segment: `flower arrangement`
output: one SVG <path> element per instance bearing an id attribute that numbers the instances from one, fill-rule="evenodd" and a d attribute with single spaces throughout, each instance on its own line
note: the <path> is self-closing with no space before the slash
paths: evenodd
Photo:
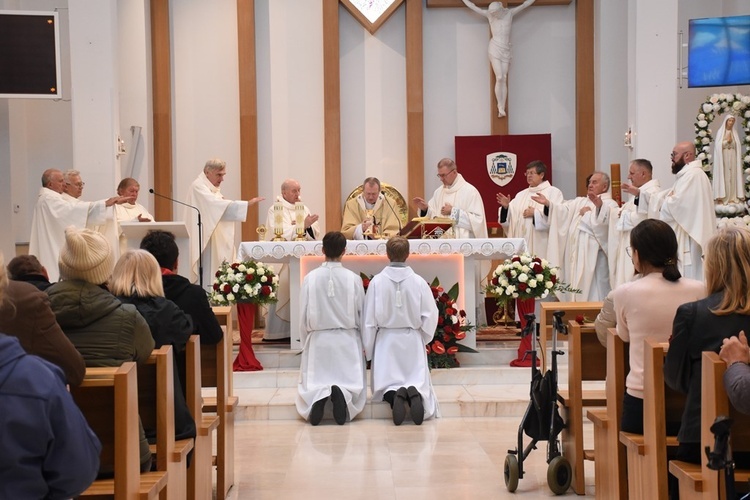
<path id="1" fill-rule="evenodd" d="M 459 352 L 477 352 L 477 351 L 458 342 L 466 338 L 466 333 L 475 328 L 466 319 L 466 312 L 457 308 L 456 303 L 459 293 L 459 287 L 458 282 L 446 293 L 436 277 L 430 285 L 438 310 L 438 324 L 432 341 L 426 346 L 430 368 L 451 368 L 461 366 L 455 355 Z"/>
<path id="2" fill-rule="evenodd" d="M 575 291 L 558 281 L 559 269 L 550 265 L 547 260 L 525 253 L 508 258 L 494 270 L 492 279 L 486 288 L 486 292 L 496 294 L 498 304 L 503 305 L 515 299 L 524 300 L 534 298 L 543 299 L 556 290 Z"/>
<path id="3" fill-rule="evenodd" d="M 224 261 L 216 272 L 210 299 L 214 303 L 220 305 L 239 303 L 250 303 L 259 304 L 272 303 L 277 301 L 278 278 L 271 267 L 251 260 L 231 263 Z"/>

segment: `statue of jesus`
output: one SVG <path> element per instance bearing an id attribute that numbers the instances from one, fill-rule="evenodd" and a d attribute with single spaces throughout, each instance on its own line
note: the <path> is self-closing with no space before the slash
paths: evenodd
<path id="1" fill-rule="evenodd" d="M 472 10 L 488 19 L 492 36 L 489 44 L 488 53 L 495 77 L 495 93 L 498 105 L 498 117 L 506 117 L 505 106 L 507 95 L 507 76 L 511 58 L 510 51 L 511 47 L 510 38 L 512 20 L 514 16 L 533 4 L 535 0 L 526 0 L 519 6 L 512 8 L 506 8 L 500 1 L 491 2 L 487 9 L 478 8 L 471 0 L 463 0 L 464 4 Z"/>

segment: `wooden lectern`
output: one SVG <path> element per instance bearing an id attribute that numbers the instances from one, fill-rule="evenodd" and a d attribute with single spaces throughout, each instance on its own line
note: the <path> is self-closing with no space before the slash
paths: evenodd
<path id="1" fill-rule="evenodd" d="M 442 238 L 445 233 L 453 227 L 454 221 L 449 218 L 432 218 L 421 217 L 413 219 L 403 227 L 403 228 L 398 234 L 410 239 L 437 239 Z"/>

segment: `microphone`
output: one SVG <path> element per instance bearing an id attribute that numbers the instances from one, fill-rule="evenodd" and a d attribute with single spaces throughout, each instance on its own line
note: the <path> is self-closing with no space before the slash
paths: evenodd
<path id="1" fill-rule="evenodd" d="M 198 217 L 198 239 L 199 251 L 198 256 L 199 278 L 200 287 L 203 288 L 203 274 L 202 251 L 203 246 L 202 243 L 202 225 L 201 212 L 197 207 L 158 193 L 152 188 L 150 188 L 149 193 L 187 207 L 196 210 Z"/>
<path id="2" fill-rule="evenodd" d="M 387 203 L 390 209 L 394 214 L 396 217 L 399 226 L 399 230 L 398 235 L 400 235 L 402 230 L 403 230 L 402 225 L 401 219 L 397 212 L 395 210 L 385 194 L 383 194 L 384 201 Z"/>

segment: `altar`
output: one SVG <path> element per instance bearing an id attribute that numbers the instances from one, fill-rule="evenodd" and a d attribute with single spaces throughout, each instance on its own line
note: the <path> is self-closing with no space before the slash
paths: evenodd
<path id="1" fill-rule="evenodd" d="M 411 253 L 407 261 L 414 271 L 429 282 L 438 277 L 441 286 L 447 290 L 457 282 L 461 291 L 456 305 L 466 311 L 468 321 L 473 325 L 477 325 L 477 309 L 484 306 L 479 289 L 484 270 L 489 271 L 490 260 L 502 260 L 526 250 L 525 239 L 492 238 L 488 239 L 451 239 L 409 240 Z M 299 290 L 305 275 L 324 261 L 321 241 L 255 241 L 241 243 L 238 252 L 239 259 L 289 265 L 290 291 L 291 349 L 299 349 Z M 346 253 L 342 260 L 343 266 L 358 274 L 363 273 L 368 275 L 376 274 L 388 264 L 385 240 L 355 240 L 347 242 Z M 467 335 L 463 343 L 472 348 L 476 347 L 476 328 Z"/>

